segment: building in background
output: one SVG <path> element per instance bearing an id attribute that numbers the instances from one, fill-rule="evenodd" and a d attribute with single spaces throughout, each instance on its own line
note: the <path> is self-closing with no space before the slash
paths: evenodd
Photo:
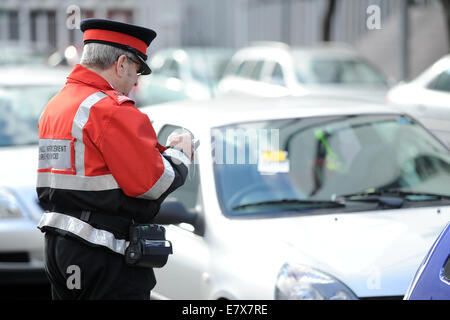
<path id="1" fill-rule="evenodd" d="M 49 52 L 66 47 L 71 44 L 81 45 L 82 33 L 79 29 L 73 28 L 73 23 L 78 13 L 72 8 L 79 8 L 80 18 L 107 18 L 151 27 L 166 36 L 158 38 L 160 47 L 180 45 L 179 28 L 179 20 L 182 14 L 180 9 L 182 1 L 166 0 L 162 1 L 152 0 L 110 0 L 106 1 L 86 0 L 1 0 L 0 5 L 0 43 L 30 47 L 43 51 Z"/>
<path id="2" fill-rule="evenodd" d="M 152 28 L 160 35 L 152 44 L 151 50 L 174 46 L 190 46 L 194 45 L 223 46 L 238 48 L 255 41 L 281 41 L 293 45 L 311 45 L 322 40 L 322 20 L 330 0 L 150 0 L 1 0 L 0 5 L 0 42 L 3 46 L 7 44 L 18 44 L 49 52 L 62 49 L 71 44 L 81 46 L 82 33 L 77 29 L 70 29 L 67 25 L 68 19 L 73 19 L 73 11 L 68 10 L 74 5 L 80 9 L 81 19 L 90 17 L 115 19 Z M 338 0 L 336 5 L 331 23 L 331 40 L 351 44 L 361 51 L 394 78 L 400 78 L 396 67 L 399 63 L 399 19 L 402 1 L 394 0 Z M 415 0 L 409 2 L 415 5 L 410 13 L 411 32 L 410 41 L 413 54 L 410 60 L 410 77 L 414 77 L 433 62 L 448 51 L 448 46 L 443 11 L 439 0 Z M 367 9 L 371 4 L 380 7 L 381 23 L 381 30 L 368 30 L 366 22 L 368 17 Z"/>

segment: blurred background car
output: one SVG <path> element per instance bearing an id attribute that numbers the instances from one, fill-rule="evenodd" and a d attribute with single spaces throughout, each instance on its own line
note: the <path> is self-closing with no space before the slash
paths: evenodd
<path id="1" fill-rule="evenodd" d="M 400 84 L 389 91 L 386 97 L 386 102 L 396 106 L 418 118 L 439 137 L 450 146 L 450 55 L 446 55 L 440 59 L 424 71 L 421 75 L 409 82 Z"/>
<path id="2" fill-rule="evenodd" d="M 36 181 L 38 150 L 37 144 L 38 140 L 37 126 L 40 115 L 50 98 L 57 93 L 64 84 L 67 73 L 62 70 L 51 70 L 47 68 L 26 66 L 20 68 L 16 66 L 12 68 L 0 68 L 0 156 L 1 160 L 0 173 L 0 284 L 3 288 L 14 285 L 21 293 L 22 298 L 30 294 L 33 285 L 45 285 L 49 284 L 44 272 L 43 252 L 44 240 L 43 235 L 36 227 L 43 211 L 37 202 Z M 13 293 L 5 288 L 0 295 L 7 297 Z M 33 296 L 38 299 L 46 296 L 47 291 L 40 291 L 40 296 Z M 20 291 L 21 286 L 27 286 L 25 290 Z"/>
<path id="3" fill-rule="evenodd" d="M 210 98 L 215 96 L 218 82 L 221 78 L 225 68 L 234 51 L 233 49 L 221 48 L 196 47 L 184 48 L 169 48 L 161 50 L 155 53 L 151 59 L 150 66 L 153 74 L 149 77 L 140 77 L 138 86 L 135 90 L 134 95 L 139 106 L 158 104 L 166 102 L 186 99 L 201 100 Z"/>
<path id="4" fill-rule="evenodd" d="M 349 46 L 335 43 L 324 43 L 309 47 L 291 47 L 283 43 L 266 42 L 243 48 L 236 52 L 226 70 L 224 78 L 219 82 L 219 89 L 221 93 L 235 92 L 272 97 L 292 94 L 297 95 L 314 94 L 351 97 L 383 102 L 388 86 L 388 80 L 384 74 Z"/>
<path id="5" fill-rule="evenodd" d="M 6 66 L 36 65 L 45 65 L 47 57 L 46 52 L 41 52 L 35 49 L 29 47 L 14 45 L 9 45 L 1 48 L 0 53 L 0 67 L 2 68 Z"/>
<path id="6" fill-rule="evenodd" d="M 163 204 L 154 222 L 167 225 L 167 239 L 172 241 L 174 253 L 164 268 L 155 270 L 158 283 L 152 291 L 152 298 L 192 299 L 326 299 L 403 298 L 421 260 L 450 217 L 450 151 L 413 118 L 381 105 L 342 99 L 320 98 L 258 98 L 247 96 L 217 98 L 211 101 L 188 101 L 141 108 L 152 120 L 159 141 L 163 143 L 174 130 L 185 129 L 201 142 L 185 185 L 171 194 Z"/>
<path id="7" fill-rule="evenodd" d="M 450 300 L 450 222 L 438 237 L 432 246 L 418 269 L 416 274 L 405 296 L 405 300 Z"/>

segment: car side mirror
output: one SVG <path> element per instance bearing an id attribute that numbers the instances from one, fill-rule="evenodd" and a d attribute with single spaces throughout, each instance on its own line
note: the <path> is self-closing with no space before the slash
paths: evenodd
<path id="1" fill-rule="evenodd" d="M 196 226 L 197 214 L 189 212 L 184 206 L 183 204 L 177 201 L 172 201 L 164 201 L 161 205 L 159 212 L 153 220 L 153 223 L 165 225 L 170 224 L 175 224 L 186 223 L 190 224 L 195 227 Z"/>

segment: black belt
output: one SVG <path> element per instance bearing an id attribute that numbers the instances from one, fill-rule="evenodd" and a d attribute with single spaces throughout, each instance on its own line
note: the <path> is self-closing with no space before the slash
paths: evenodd
<path id="1" fill-rule="evenodd" d="M 108 231 L 113 233 L 117 239 L 122 239 L 129 240 L 129 229 L 132 224 L 132 220 L 133 219 L 115 215 L 110 215 L 102 213 L 89 211 L 60 209 L 55 208 L 53 211 L 71 216 L 81 220 L 87 223 L 96 228 Z"/>

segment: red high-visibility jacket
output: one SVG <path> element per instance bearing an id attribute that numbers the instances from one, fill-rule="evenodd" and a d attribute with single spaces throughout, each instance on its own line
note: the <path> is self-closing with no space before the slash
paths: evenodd
<path id="1" fill-rule="evenodd" d="M 182 151 L 160 145 L 148 116 L 135 107 L 133 100 L 114 90 L 104 78 L 78 64 L 69 75 L 65 86 L 47 105 L 39 122 L 39 158 L 37 192 L 41 204 L 46 210 L 60 213 L 80 211 L 132 218 L 137 222 L 149 222 L 158 211 L 161 203 L 168 194 L 183 184 L 186 178 L 190 161 Z"/>

